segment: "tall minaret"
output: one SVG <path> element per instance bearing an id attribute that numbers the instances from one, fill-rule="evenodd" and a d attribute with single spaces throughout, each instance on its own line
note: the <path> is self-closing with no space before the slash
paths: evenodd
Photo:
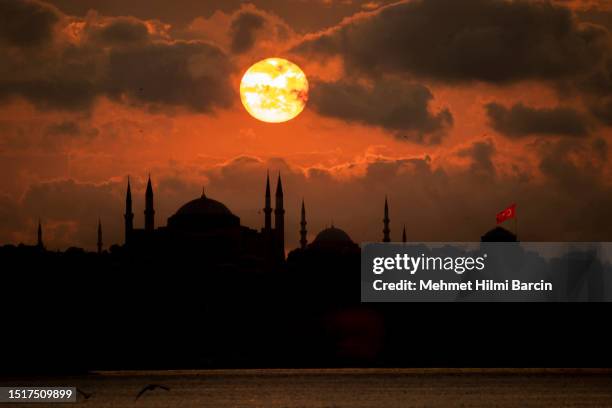
<path id="1" fill-rule="evenodd" d="M 390 223 L 387 196 L 385 196 L 384 215 L 383 224 L 384 222 L 383 237 L 383 242 L 390 242 L 390 236 L 389 221 Z"/>
<path id="2" fill-rule="evenodd" d="M 277 247 L 279 254 L 280 259 L 285 260 L 284 230 L 284 214 L 285 212 L 283 206 L 283 193 L 280 172 L 279 173 L 276 190 L 276 203 L 274 212 L 275 216 L 275 226 L 274 224 Z"/>
<path id="3" fill-rule="evenodd" d="M 101 221 L 99 217 L 97 236 L 97 253 L 100 254 L 102 253 L 103 242 L 102 239 L 102 230 Z"/>
<path id="4" fill-rule="evenodd" d="M 270 233 L 272 229 L 272 225 L 271 216 L 272 212 L 271 201 L 270 185 L 269 176 L 269 171 L 268 171 L 266 179 L 265 205 L 264 210 L 265 217 L 264 226 L 264 230 L 266 233 Z"/>
<path id="5" fill-rule="evenodd" d="M 405 223 L 403 227 L 402 238 L 402 242 L 405 243 L 407 242 L 406 230 Z"/>
<path id="6" fill-rule="evenodd" d="M 307 233 L 306 224 L 307 226 L 306 218 L 306 214 L 304 200 L 302 200 L 301 214 L 301 218 L 300 225 L 301 226 L 300 233 L 300 248 L 305 249 L 307 245 Z"/>
<path id="7" fill-rule="evenodd" d="M 155 214 L 153 202 L 153 192 L 150 175 L 149 176 L 145 196 L 145 209 L 144 213 L 145 217 L 145 231 L 150 232 L 154 231 L 154 214 Z"/>
<path id="8" fill-rule="evenodd" d="M 38 222 L 37 237 L 37 247 L 41 249 L 44 249 L 44 246 L 42 232 L 42 228 L 40 218 Z"/>
<path id="9" fill-rule="evenodd" d="M 132 211 L 132 201 L 130 184 L 130 180 L 128 175 L 128 181 L 126 197 L 126 208 L 124 216 L 125 222 L 125 244 L 127 244 L 131 239 L 133 228 L 133 221 L 134 215 Z"/>

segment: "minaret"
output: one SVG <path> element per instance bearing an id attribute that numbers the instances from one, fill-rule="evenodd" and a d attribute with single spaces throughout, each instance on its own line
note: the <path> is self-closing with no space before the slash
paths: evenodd
<path id="1" fill-rule="evenodd" d="M 130 180 L 128 175 L 128 181 L 126 197 L 126 208 L 124 216 L 125 222 L 125 244 L 129 243 L 131 239 L 133 228 L 133 221 L 134 215 L 132 211 L 132 201 L 130 184 Z"/>
<path id="2" fill-rule="evenodd" d="M 38 222 L 37 239 L 37 247 L 41 249 L 44 249 L 44 246 L 42 234 L 42 228 L 40 218 Z"/>
<path id="3" fill-rule="evenodd" d="M 145 232 L 152 232 L 154 229 L 154 214 L 155 214 L 153 202 L 153 192 L 150 175 L 149 176 L 145 196 L 145 209 L 144 213 L 145 217 Z"/>
<path id="4" fill-rule="evenodd" d="M 98 223 L 97 240 L 97 253 L 100 254 L 102 253 L 103 242 L 102 241 L 102 229 L 101 222 L 100 218 Z"/>
<path id="5" fill-rule="evenodd" d="M 402 242 L 405 243 L 407 242 L 406 229 L 404 224 L 403 228 L 402 237 Z"/>
<path id="6" fill-rule="evenodd" d="M 264 210 L 265 219 L 264 224 L 264 231 L 270 233 L 272 229 L 272 225 L 271 216 L 272 212 L 271 201 L 270 185 L 269 178 L 269 171 L 268 171 L 266 179 L 265 205 Z"/>
<path id="7" fill-rule="evenodd" d="M 387 197 L 385 196 L 384 214 L 384 218 L 383 221 L 384 225 L 383 234 L 384 234 L 383 238 L 383 242 L 390 242 L 390 234 L 389 223 L 390 223 L 388 207 Z"/>
<path id="8" fill-rule="evenodd" d="M 301 226 L 300 233 L 300 245 L 302 249 L 305 249 L 307 245 L 307 232 L 306 227 L 307 223 L 306 220 L 306 216 L 304 200 L 302 200 L 301 214 L 301 218 L 300 225 Z"/>
<path id="9" fill-rule="evenodd" d="M 285 212 L 283 206 L 283 193 L 280 172 L 279 173 L 276 190 L 276 203 L 274 212 L 275 216 L 275 226 L 274 224 L 276 240 L 277 248 L 279 255 L 280 259 L 285 260 L 284 229 L 284 214 Z"/>

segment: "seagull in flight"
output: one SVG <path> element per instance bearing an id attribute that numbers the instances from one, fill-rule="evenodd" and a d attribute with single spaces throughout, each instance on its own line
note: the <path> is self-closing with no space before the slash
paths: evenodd
<path id="1" fill-rule="evenodd" d="M 76 388 L 77 393 L 83 396 L 84 399 L 87 400 L 94 395 L 92 394 L 94 393 L 87 393 L 82 390 L 78 388 Z"/>
<path id="2" fill-rule="evenodd" d="M 161 389 L 166 391 L 170 391 L 170 388 L 166 386 L 157 384 L 148 384 L 138 393 L 135 399 L 136 400 L 137 400 L 145 393 L 149 391 L 152 391 L 156 389 Z"/>

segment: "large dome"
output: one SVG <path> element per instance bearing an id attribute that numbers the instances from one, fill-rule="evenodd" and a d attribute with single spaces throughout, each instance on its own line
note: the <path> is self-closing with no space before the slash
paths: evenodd
<path id="1" fill-rule="evenodd" d="M 176 213 L 176 215 L 204 215 L 208 216 L 229 215 L 233 215 L 229 209 L 225 205 L 218 201 L 208 198 L 204 195 L 199 198 L 191 201 L 183 205 Z"/>
<path id="2" fill-rule="evenodd" d="M 341 229 L 332 226 L 321 231 L 316 237 L 313 243 L 321 244 L 332 243 L 351 243 L 353 242 L 350 237 L 346 232 Z"/>
<path id="3" fill-rule="evenodd" d="M 191 201 L 185 204 L 173 215 L 168 220 L 168 228 L 175 230 L 179 230 L 193 232 L 202 232 L 227 228 L 240 227 L 240 219 L 231 212 L 225 205 L 218 201 L 209 198 L 203 193 L 200 198 Z"/>

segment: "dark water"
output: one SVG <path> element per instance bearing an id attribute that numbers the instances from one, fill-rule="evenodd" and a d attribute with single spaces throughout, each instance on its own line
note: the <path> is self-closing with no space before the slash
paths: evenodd
<path id="1" fill-rule="evenodd" d="M 172 372 L 98 373 L 93 375 L 50 380 L 46 379 L 14 379 L 2 381 L 3 385 L 56 385 L 75 386 L 94 395 L 85 401 L 79 395 L 79 403 L 61 406 L 112 407 L 245 407 L 280 408 L 409 407 L 612 407 L 612 370 L 561 370 L 471 369 L 467 370 L 449 369 L 343 369 L 339 370 L 223 370 Z M 170 387 L 170 392 L 159 389 L 146 393 L 136 401 L 136 396 L 143 386 L 153 383 Z M 40 408 L 46 404 L 20 404 L 15 406 Z M 1 408 L 10 404 L 0 404 Z"/>

